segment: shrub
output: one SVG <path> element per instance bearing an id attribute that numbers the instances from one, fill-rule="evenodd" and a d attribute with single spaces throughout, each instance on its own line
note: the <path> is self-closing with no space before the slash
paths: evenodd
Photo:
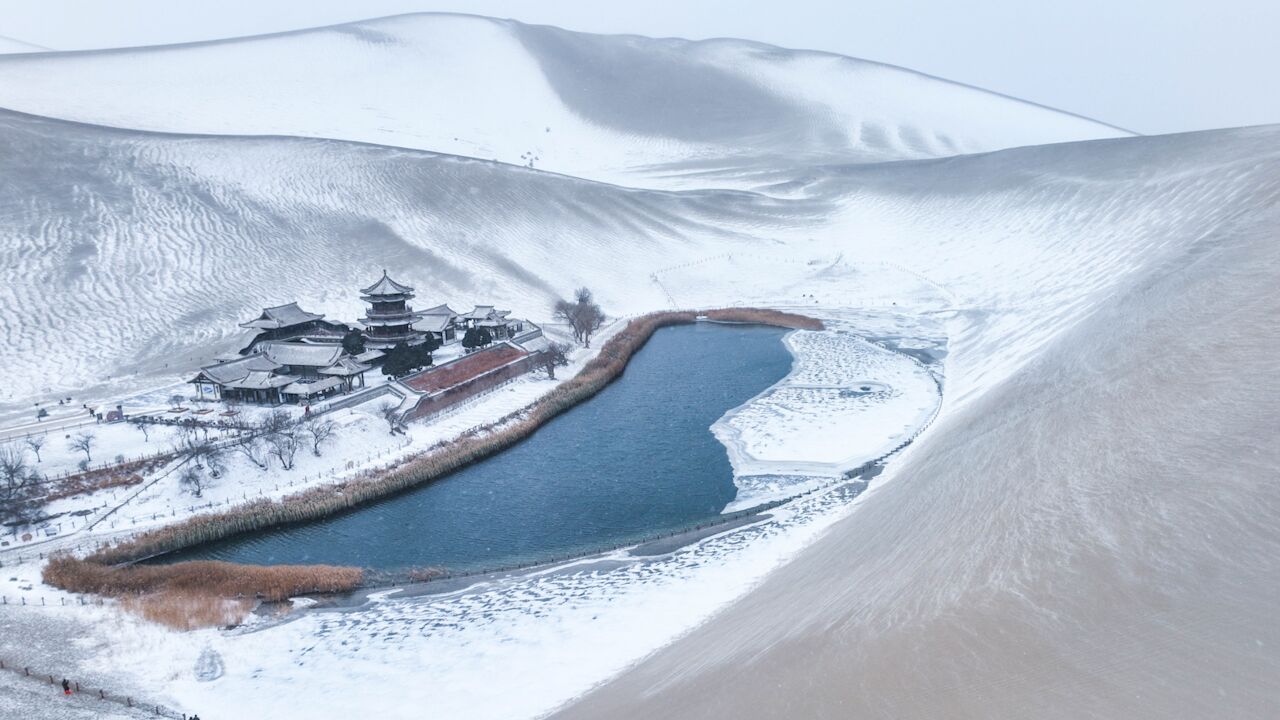
<path id="1" fill-rule="evenodd" d="M 359 587 L 364 572 L 357 568 L 321 565 L 299 566 L 268 566 L 246 565 L 217 561 L 194 561 L 163 565 L 134 565 L 114 567 L 87 559 L 78 559 L 68 555 L 59 555 L 50 559 L 43 571 L 44 582 L 69 591 L 114 596 L 155 592 L 173 592 L 191 595 L 210 595 L 279 601 L 301 594 L 345 591 Z"/>
<path id="2" fill-rule="evenodd" d="M 240 624 L 253 608 L 254 602 L 246 598 L 229 598 L 203 593 L 168 591 L 138 595 L 131 595 L 121 598 L 121 606 L 126 610 L 153 622 L 161 624 L 177 630 L 186 631 L 208 627 L 226 627 Z"/>
<path id="3" fill-rule="evenodd" d="M 725 308 L 721 309 L 708 310 L 702 314 L 710 319 L 725 322 L 757 323 L 797 329 L 814 330 L 824 330 L 824 324 L 818 319 L 796 314 L 767 309 L 749 308 Z"/>

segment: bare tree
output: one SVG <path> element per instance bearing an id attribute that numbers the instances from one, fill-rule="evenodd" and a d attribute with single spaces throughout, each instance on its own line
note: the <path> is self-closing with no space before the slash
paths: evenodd
<path id="1" fill-rule="evenodd" d="M 590 347 L 591 336 L 602 326 L 607 318 L 599 306 L 594 300 L 592 292 L 586 287 L 576 289 L 573 302 L 563 300 L 557 301 L 553 307 L 554 316 L 568 323 L 573 332 L 575 341 L 583 343 L 585 347 Z"/>
<path id="2" fill-rule="evenodd" d="M 7 522 L 22 521 L 28 519 L 37 476 L 28 468 L 23 451 L 11 445 L 0 446 L 0 521 Z"/>
<path id="3" fill-rule="evenodd" d="M 383 403 L 379 408 L 380 414 L 388 424 L 390 432 L 394 434 L 400 425 L 400 421 L 398 407 L 396 403 L 388 401 Z"/>
<path id="4" fill-rule="evenodd" d="M 314 456 L 320 456 L 320 445 L 330 438 L 337 429 L 337 425 L 332 419 L 326 418 L 314 417 L 307 423 L 304 431 L 311 440 Z"/>
<path id="5" fill-rule="evenodd" d="M 590 290 L 584 287 L 577 290 L 575 296 L 578 307 L 579 332 L 585 347 L 590 347 L 591 336 L 604 324 L 606 317 L 598 304 L 594 300 Z"/>
<path id="6" fill-rule="evenodd" d="M 45 436 L 41 435 L 27 437 L 25 440 L 26 447 L 32 450 L 37 459 L 37 463 L 42 462 L 41 451 L 45 444 L 47 439 Z"/>
<path id="7" fill-rule="evenodd" d="M 179 475 L 180 485 L 190 491 L 196 497 L 201 497 L 204 490 L 208 484 L 208 478 L 202 468 L 193 464 L 187 464 Z"/>
<path id="8" fill-rule="evenodd" d="M 92 462 L 91 452 L 96 441 L 95 436 L 91 433 L 86 431 L 82 431 L 71 437 L 68 444 L 70 450 L 84 452 L 86 457 L 86 462 Z"/>
<path id="9" fill-rule="evenodd" d="M 290 431 L 297 424 L 292 415 L 287 411 L 278 408 L 271 411 L 259 424 L 258 428 L 260 433 L 264 436 L 268 436 L 283 432 Z"/>
<path id="10" fill-rule="evenodd" d="M 149 424 L 143 417 L 134 417 L 129 419 L 130 424 L 138 430 L 144 435 L 144 442 L 149 442 Z"/>
<path id="11" fill-rule="evenodd" d="M 569 325 L 574 337 L 574 342 L 580 342 L 581 338 L 578 329 L 576 319 L 577 308 L 575 304 L 562 299 L 556 302 L 553 307 L 553 316 Z"/>
<path id="12" fill-rule="evenodd" d="M 194 455 L 194 447 L 198 445 L 200 441 L 196 434 L 195 430 L 191 425 L 183 423 L 176 426 L 176 434 L 172 441 L 174 450 L 177 454 L 188 455 Z"/>
<path id="13" fill-rule="evenodd" d="M 225 470 L 226 464 L 226 455 L 224 450 L 213 443 L 204 443 L 202 451 L 202 459 L 210 474 L 213 479 L 221 477 Z"/>
<path id="14" fill-rule="evenodd" d="M 538 360 L 542 367 L 546 370 L 549 379 L 555 380 L 555 368 L 569 365 L 567 354 L 569 348 L 566 344 L 557 342 L 551 342 L 546 349 L 543 350 Z"/>
<path id="15" fill-rule="evenodd" d="M 269 452 L 279 460 L 283 469 L 288 470 L 292 469 L 297 451 L 300 445 L 297 435 L 291 431 L 283 431 L 265 437 L 269 448 Z"/>
<path id="16" fill-rule="evenodd" d="M 233 445 L 233 449 L 244 456 L 260 469 L 265 470 L 268 468 L 265 452 L 264 442 L 260 436 L 254 435 L 247 435 Z"/>

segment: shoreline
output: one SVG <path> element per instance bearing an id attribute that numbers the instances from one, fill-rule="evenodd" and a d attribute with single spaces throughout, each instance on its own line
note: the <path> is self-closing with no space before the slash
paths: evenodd
<path id="1" fill-rule="evenodd" d="M 433 481 L 504 450 L 528 437 L 546 422 L 595 395 L 623 373 L 631 357 L 642 348 L 655 331 L 663 327 L 701 321 L 755 323 L 795 329 L 822 329 L 821 321 L 806 316 L 774 310 L 751 308 L 727 308 L 702 311 L 660 311 L 634 318 L 601 346 L 598 353 L 574 376 L 523 409 L 472 431 L 438 450 L 414 456 L 370 478 L 318 486 L 277 500 L 252 501 L 226 512 L 195 517 L 145 533 L 82 558 L 66 555 L 60 558 L 61 573 L 44 573 L 45 582 L 68 591 L 108 594 L 121 576 L 136 575 L 137 563 L 197 545 L 272 528 L 313 521 L 385 499 Z M 188 561 L 145 568 L 169 568 L 148 573 L 156 577 L 137 592 L 165 588 L 165 579 L 206 561 Z M 363 569 L 345 568 L 362 572 L 360 582 L 349 588 L 290 586 L 285 595 L 304 595 L 348 590 L 363 586 Z M 247 573 L 257 570 L 307 567 L 282 565 L 260 566 L 218 563 L 218 569 L 232 568 Z M 268 599 L 280 599 L 281 588 L 269 593 L 255 593 Z"/>

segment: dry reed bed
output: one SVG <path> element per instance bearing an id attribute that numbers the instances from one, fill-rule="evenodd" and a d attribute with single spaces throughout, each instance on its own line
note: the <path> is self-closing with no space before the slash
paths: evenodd
<path id="1" fill-rule="evenodd" d="M 176 550 L 273 527 L 316 520 L 427 483 L 494 454 L 526 438 L 546 422 L 592 396 L 621 375 L 629 359 L 661 327 L 695 323 L 699 314 L 718 321 L 769 324 L 788 328 L 822 329 L 822 322 L 801 315 L 751 308 L 727 308 L 698 313 L 691 311 L 658 312 L 633 319 L 601 347 L 600 352 L 575 375 L 525 409 L 490 426 L 488 432 L 469 433 L 435 450 L 405 461 L 380 473 L 363 475 L 347 481 L 312 488 L 274 501 L 262 498 L 223 512 L 197 516 L 176 524 L 150 531 L 122 544 L 103 549 L 82 560 L 66 556 L 51 561 L 43 574 L 46 582 L 66 590 L 106 594 L 139 593 L 162 588 L 183 589 L 193 577 L 207 576 L 199 585 L 215 592 L 272 598 L 320 591 L 316 578 L 341 578 L 330 583 L 335 591 L 359 584 L 360 570 L 319 566 L 298 568 L 299 574 L 290 573 L 292 566 L 251 566 L 228 563 L 185 562 L 156 566 L 122 565 Z"/>

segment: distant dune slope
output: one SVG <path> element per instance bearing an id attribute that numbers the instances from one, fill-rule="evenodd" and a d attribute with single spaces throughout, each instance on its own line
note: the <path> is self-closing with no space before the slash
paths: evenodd
<path id="1" fill-rule="evenodd" d="M 690 41 L 586 34 L 473 16 L 416 14 L 267 36 L 175 46 L 0 58 L 0 108 L 125 128 L 191 133 L 296 135 L 361 141 L 497 160 L 597 180 L 646 187 L 750 187 L 756 172 L 824 163 L 867 162 L 952 155 L 1017 146 L 1117 136 L 1127 133 L 1094 121 L 891 66 L 818 52 L 795 51 L 739 40 Z"/>

